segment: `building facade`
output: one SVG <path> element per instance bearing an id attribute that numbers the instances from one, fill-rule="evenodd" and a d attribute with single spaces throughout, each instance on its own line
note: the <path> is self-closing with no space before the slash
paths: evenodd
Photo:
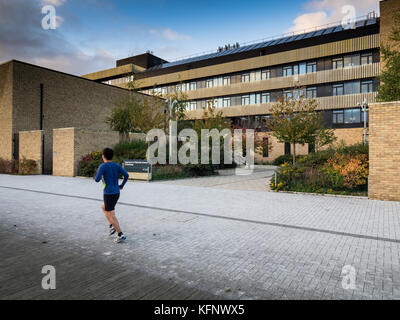
<path id="1" fill-rule="evenodd" d="M 265 120 L 269 115 L 271 107 L 280 97 L 291 98 L 301 94 L 317 100 L 327 126 L 333 128 L 338 139 L 348 144 L 354 144 L 363 140 L 364 113 L 361 107 L 365 101 L 369 104 L 375 102 L 379 83 L 377 78 L 381 69 L 380 52 L 381 40 L 391 29 L 393 11 L 400 8 L 400 2 L 393 0 L 381 1 L 381 16 L 371 13 L 364 17 L 356 19 L 352 25 L 331 25 L 301 33 L 286 36 L 244 46 L 228 45 L 209 54 L 172 62 L 167 62 L 149 53 L 117 61 L 117 67 L 84 76 L 92 80 L 115 86 L 125 87 L 132 79 L 143 93 L 165 95 L 177 90 L 184 92 L 188 98 L 187 111 L 189 119 L 199 119 L 206 105 L 212 105 L 222 111 L 224 116 L 230 118 L 233 124 L 245 128 L 251 128 L 262 134 L 267 131 Z M 270 161 L 282 154 L 291 152 L 290 147 L 271 140 L 273 151 L 259 156 L 264 160 Z M 312 151 L 312 146 L 302 146 L 299 153 L 307 153 Z M 368 113 L 364 116 L 368 122 Z"/>
<path id="2" fill-rule="evenodd" d="M 19 133 L 26 131 L 43 130 L 43 152 L 42 156 L 44 173 L 52 173 L 53 151 L 53 129 L 74 127 L 88 130 L 111 131 L 105 121 L 106 117 L 110 115 L 115 103 L 132 93 L 125 89 L 106 85 L 68 74 L 14 60 L 0 65 L 0 158 L 7 160 L 19 159 Z"/>

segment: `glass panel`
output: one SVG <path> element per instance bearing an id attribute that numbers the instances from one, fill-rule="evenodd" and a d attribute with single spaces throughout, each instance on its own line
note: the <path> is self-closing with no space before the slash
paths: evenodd
<path id="1" fill-rule="evenodd" d="M 300 74 L 305 74 L 306 72 L 306 63 L 300 63 L 299 67 L 300 65 Z"/>
<path id="2" fill-rule="evenodd" d="M 265 80 L 270 79 L 270 70 L 263 70 L 262 73 L 261 78 L 262 76 L 262 80 Z"/>
<path id="3" fill-rule="evenodd" d="M 344 123 L 359 123 L 360 121 L 360 109 L 356 108 L 358 109 L 348 109 L 344 110 Z"/>
<path id="4" fill-rule="evenodd" d="M 250 95 L 250 104 L 252 105 L 256 104 L 256 96 L 254 93 Z"/>
<path id="5" fill-rule="evenodd" d="M 270 94 L 268 93 L 264 93 L 262 94 L 261 103 L 265 104 L 263 103 L 269 103 L 270 101 Z"/>
<path id="6" fill-rule="evenodd" d="M 333 95 L 336 96 L 343 95 L 344 90 L 343 89 L 343 84 L 338 84 L 340 85 L 334 85 L 333 88 Z"/>
<path id="7" fill-rule="evenodd" d="M 299 65 L 294 65 L 293 68 L 293 74 L 295 75 L 299 74 Z"/>
<path id="8" fill-rule="evenodd" d="M 358 81 L 355 81 L 351 82 L 346 82 L 344 85 L 344 94 L 355 94 L 360 93 L 360 82 Z"/>
<path id="9" fill-rule="evenodd" d="M 242 77 L 242 82 L 245 83 L 250 81 L 250 74 L 243 74 Z"/>
<path id="10" fill-rule="evenodd" d="M 373 91 L 373 82 L 371 81 L 364 81 L 362 82 L 361 83 L 361 93 L 368 93 Z"/>

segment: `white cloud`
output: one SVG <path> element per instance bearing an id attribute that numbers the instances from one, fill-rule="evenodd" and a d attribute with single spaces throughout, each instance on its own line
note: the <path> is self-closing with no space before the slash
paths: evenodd
<path id="1" fill-rule="evenodd" d="M 313 1 L 308 1 L 304 6 L 306 11 L 310 11 L 296 17 L 293 21 L 293 26 L 287 31 L 292 32 L 301 32 L 302 30 L 327 24 L 342 21 L 346 14 L 342 12 L 343 7 L 348 6 L 353 6 L 355 9 L 356 18 L 367 14 L 372 11 L 379 12 L 379 0 L 334 0 L 336 1 L 328 0 L 315 0 Z"/>
<path id="2" fill-rule="evenodd" d="M 191 37 L 183 34 L 180 34 L 171 29 L 167 28 L 162 28 L 160 29 L 151 29 L 148 31 L 152 34 L 164 39 L 173 41 L 178 40 L 191 40 Z"/>
<path id="3" fill-rule="evenodd" d="M 57 7 L 62 5 L 67 1 L 65 0 L 41 0 L 42 5 L 52 5 Z"/>

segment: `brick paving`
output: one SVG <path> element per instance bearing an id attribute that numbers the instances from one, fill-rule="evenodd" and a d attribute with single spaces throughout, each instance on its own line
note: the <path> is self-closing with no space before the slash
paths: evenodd
<path id="1" fill-rule="evenodd" d="M 88 179 L 41 176 L 27 177 L 0 175 L 0 198 L 2 205 L 0 220 L 0 299 L 18 298 L 39 299 L 77 298 L 98 299 L 156 299 L 160 298 L 205 299 L 213 298 L 232 299 L 400 299 L 400 202 L 371 201 L 366 199 L 333 197 L 240 190 L 228 188 L 180 185 L 176 182 L 164 183 L 127 183 L 116 212 L 129 241 L 122 245 L 115 245 L 107 234 L 107 225 L 99 208 L 101 201 L 101 186 Z M 41 266 L 51 264 L 57 269 L 57 289 L 50 292 L 41 289 Z M 342 268 L 347 265 L 353 266 L 356 271 L 355 290 L 342 288 Z"/>

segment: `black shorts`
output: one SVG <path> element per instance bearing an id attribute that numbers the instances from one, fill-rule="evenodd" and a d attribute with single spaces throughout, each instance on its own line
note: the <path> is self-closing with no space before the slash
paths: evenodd
<path id="1" fill-rule="evenodd" d="M 120 195 L 121 194 L 117 194 L 109 195 L 104 194 L 104 199 L 105 211 L 110 212 L 115 210 L 115 207 L 119 199 Z"/>

